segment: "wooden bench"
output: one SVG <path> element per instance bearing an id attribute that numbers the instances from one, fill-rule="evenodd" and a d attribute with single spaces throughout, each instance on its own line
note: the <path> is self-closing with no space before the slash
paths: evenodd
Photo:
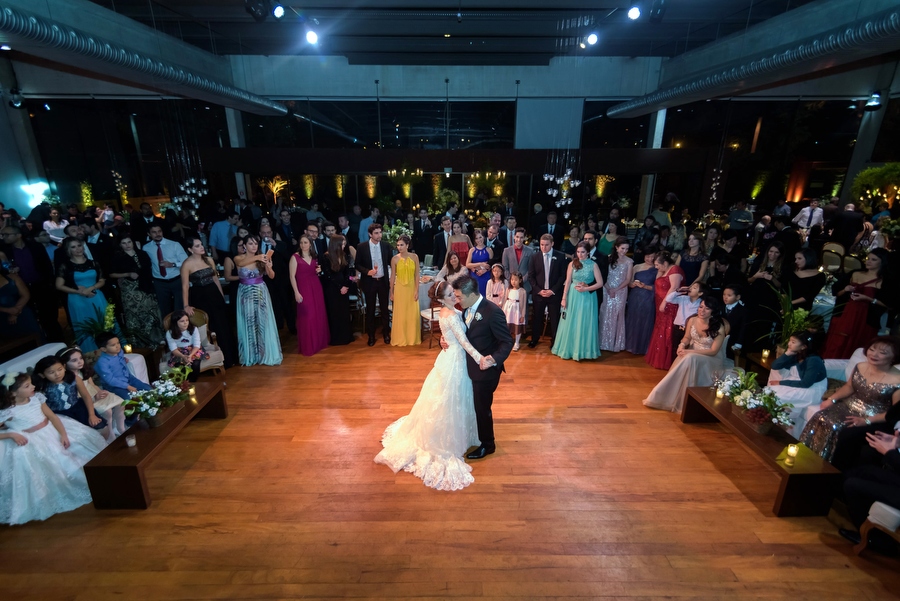
<path id="1" fill-rule="evenodd" d="M 792 465 L 785 465 L 786 445 L 798 443 L 790 434 L 775 425 L 767 435 L 757 433 L 739 417 L 732 413 L 731 404 L 727 399 L 717 399 L 715 391 L 707 387 L 692 387 L 687 389 L 681 416 L 682 423 L 719 422 L 734 435 L 765 464 L 775 469 L 781 476 L 780 486 L 773 508 L 774 513 L 777 517 L 827 515 L 831 507 L 832 501 L 842 482 L 841 472 L 804 445 L 799 445 L 799 452 Z"/>
<path id="2" fill-rule="evenodd" d="M 196 399 L 187 399 L 183 408 L 170 419 L 157 428 L 142 429 L 136 424 L 119 437 L 83 467 L 95 507 L 99 509 L 147 509 L 151 502 L 144 472 L 155 456 L 195 417 L 218 419 L 224 419 L 228 415 L 223 381 L 195 383 Z M 125 440 L 127 435 L 136 436 L 136 447 L 128 447 Z"/>

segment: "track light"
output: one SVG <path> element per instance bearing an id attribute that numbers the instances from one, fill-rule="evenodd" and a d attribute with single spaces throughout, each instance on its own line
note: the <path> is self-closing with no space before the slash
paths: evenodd
<path id="1" fill-rule="evenodd" d="M 11 46 L 8 44 L 3 44 L 1 45 L 0 46 L 0 51 L 9 51 L 11 50 Z"/>
<path id="2" fill-rule="evenodd" d="M 244 0 L 245 7 L 245 11 L 251 15 L 255 21 L 260 22 L 264 21 L 269 14 L 271 6 L 269 0 Z"/>
<path id="3" fill-rule="evenodd" d="M 280 3 L 276 3 L 273 7 L 272 12 L 274 18 L 280 19 L 284 16 L 285 12 L 284 6 Z"/>
<path id="4" fill-rule="evenodd" d="M 587 37 L 587 43 L 590 45 L 594 45 L 598 42 L 598 37 L 596 33 L 590 33 Z"/>
<path id="5" fill-rule="evenodd" d="M 641 15 L 641 10 L 639 6 L 635 5 L 628 10 L 627 14 L 629 19 L 633 20 L 637 20 Z"/>
<path id="6" fill-rule="evenodd" d="M 12 108 L 22 108 L 24 102 L 24 98 L 22 95 L 20 90 L 16 88 L 11 88 L 9 91 L 9 99 L 8 105 Z"/>
<path id="7" fill-rule="evenodd" d="M 867 101 L 864 108 L 865 111 L 878 111 L 881 107 L 881 98 L 880 94 L 876 92 L 877 93 L 873 93 Z"/>
<path id="8" fill-rule="evenodd" d="M 313 45 L 317 44 L 318 38 L 316 32 L 311 29 L 307 31 L 306 36 L 306 40 L 308 43 Z"/>

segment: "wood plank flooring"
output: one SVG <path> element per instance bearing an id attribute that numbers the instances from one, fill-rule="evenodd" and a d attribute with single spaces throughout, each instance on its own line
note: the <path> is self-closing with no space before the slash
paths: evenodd
<path id="1" fill-rule="evenodd" d="M 38 523 L 0 528 L 0 589 L 3 599 L 77 600 L 236 599 L 679 599 L 890 600 L 900 589 L 900 562 L 871 554 L 858 559 L 826 518 L 775 518 L 771 513 L 778 478 L 717 425 L 681 425 L 676 415 L 645 409 L 640 403 L 662 374 L 628 353 L 606 354 L 598 361 L 579 364 L 550 356 L 547 343 L 512 355 L 493 404 L 499 452 L 473 464 L 475 484 L 452 494 L 426 489 L 418 478 L 373 464 L 383 427 L 409 410 L 438 349 L 367 346 L 360 339 L 346 347 L 329 349 L 310 359 L 297 355 L 290 340 L 282 367 L 233 368 L 227 372 L 229 419 L 192 422 L 148 469 L 153 504 L 149 510 L 100 512 L 89 506 Z"/>

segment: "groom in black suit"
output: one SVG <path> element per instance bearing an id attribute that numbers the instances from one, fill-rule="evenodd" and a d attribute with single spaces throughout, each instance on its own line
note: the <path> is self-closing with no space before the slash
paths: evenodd
<path id="1" fill-rule="evenodd" d="M 467 369 L 473 385 L 474 403 L 479 438 L 482 445 L 466 455 L 467 459 L 480 459 L 495 452 L 496 448 L 493 429 L 492 410 L 493 394 L 499 384 L 501 372 L 505 371 L 503 365 L 512 350 L 513 341 L 508 329 L 503 311 L 492 303 L 487 301 L 479 293 L 477 281 L 469 276 L 463 276 L 456 280 L 453 285 L 456 298 L 465 310 L 463 317 L 467 327 L 467 338 L 474 348 L 484 356 L 480 365 L 466 354 Z M 442 342 L 442 348 L 447 343 Z"/>

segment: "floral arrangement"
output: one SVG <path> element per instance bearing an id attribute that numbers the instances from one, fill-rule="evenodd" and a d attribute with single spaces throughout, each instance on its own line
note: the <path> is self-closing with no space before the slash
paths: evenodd
<path id="1" fill-rule="evenodd" d="M 413 234 L 407 223 L 398 220 L 392 225 L 386 225 L 383 229 L 383 240 L 392 246 L 395 246 L 400 236 L 405 234 L 411 238 Z"/>
<path id="2" fill-rule="evenodd" d="M 189 366 L 180 366 L 172 369 L 151 384 L 152 389 L 145 391 L 136 391 L 130 394 L 130 398 L 125 404 L 125 415 L 130 416 L 136 414 L 145 419 L 156 416 L 161 409 L 170 407 L 187 398 L 189 394 L 190 384 L 187 378 L 192 371 Z"/>
<path id="3" fill-rule="evenodd" d="M 621 209 L 626 209 L 630 208 L 631 204 L 631 200 L 624 196 L 620 196 L 616 202 L 616 205 Z"/>
<path id="4" fill-rule="evenodd" d="M 435 214 L 440 215 L 446 212 L 448 206 L 452 203 L 459 204 L 459 193 L 453 189 L 445 188 L 441 188 L 434 199 L 428 203 L 428 210 L 429 214 Z"/>
<path id="5" fill-rule="evenodd" d="M 728 397 L 730 402 L 745 411 L 744 417 L 748 421 L 755 424 L 762 424 L 770 421 L 776 425 L 785 427 L 793 425 L 793 421 L 789 417 L 793 404 L 780 402 L 774 391 L 768 386 L 760 388 L 756 383 L 757 374 L 753 372 L 746 372 L 726 377 L 718 386 L 718 390 Z"/>

